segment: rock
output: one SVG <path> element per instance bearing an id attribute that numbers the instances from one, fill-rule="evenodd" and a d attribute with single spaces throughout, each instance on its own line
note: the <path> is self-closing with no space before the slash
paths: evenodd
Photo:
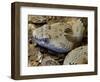
<path id="1" fill-rule="evenodd" d="M 38 28 L 33 31 L 33 42 L 34 40 L 37 44 L 50 50 L 58 53 L 65 53 L 73 49 L 75 43 L 76 45 L 77 41 L 79 43 L 81 41 L 83 34 L 84 28 L 82 22 L 81 23 L 80 19 L 76 19 L 78 20 L 72 20 L 75 22 L 71 23 L 66 23 L 68 24 L 64 23 L 60 23 L 62 22 L 55 23 L 50 25 L 46 24 L 41 27 Z"/>
<path id="2" fill-rule="evenodd" d="M 85 27 L 83 25 L 83 23 L 82 23 L 80 18 L 70 18 L 69 22 L 68 20 L 67 23 L 68 24 L 72 27 L 73 35 L 74 38 L 75 36 L 76 41 L 79 42 L 82 40 L 84 31 L 85 31 Z"/>
<path id="3" fill-rule="evenodd" d="M 67 54 L 63 63 L 64 65 L 68 65 L 81 64 L 87 64 L 88 62 L 88 55 L 87 46 L 81 46 L 77 48 L 76 48 Z"/>
<path id="4" fill-rule="evenodd" d="M 45 56 L 42 61 L 40 65 L 41 66 L 45 66 L 56 65 L 60 65 L 58 62 L 51 57 L 49 56 Z"/>
<path id="5" fill-rule="evenodd" d="M 59 22 L 64 22 L 65 21 L 65 17 L 61 16 L 46 16 L 47 22 L 48 26 L 49 25 Z"/>
<path id="6" fill-rule="evenodd" d="M 42 58 L 43 56 L 39 50 L 39 49 L 34 46 L 33 44 L 29 44 L 28 48 L 29 46 L 28 51 L 28 56 L 29 66 L 36 66 L 40 63 L 41 63 Z"/>
<path id="7" fill-rule="evenodd" d="M 37 27 L 33 24 L 28 24 L 28 38 L 30 39 L 32 37 L 32 33 L 36 28 Z"/>
<path id="8" fill-rule="evenodd" d="M 29 22 L 34 23 L 45 23 L 46 21 L 46 17 L 44 16 L 35 16 L 29 15 L 28 20 Z"/>
<path id="9" fill-rule="evenodd" d="M 32 31 L 36 29 L 36 26 L 33 24 L 28 24 L 28 30 L 32 30 Z"/>

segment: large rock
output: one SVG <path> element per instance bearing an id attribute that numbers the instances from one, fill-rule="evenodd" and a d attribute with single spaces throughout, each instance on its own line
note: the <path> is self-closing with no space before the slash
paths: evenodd
<path id="1" fill-rule="evenodd" d="M 38 28 L 33 31 L 33 39 L 37 44 L 50 50 L 58 53 L 65 53 L 73 49 L 75 43 L 76 44 L 78 42 L 80 42 L 83 36 L 84 27 L 83 26 L 82 21 L 81 23 L 80 19 L 78 19 L 73 22 L 75 23 L 69 24 L 64 23 L 60 22 L 56 23 L 50 25 L 46 24 L 41 27 Z"/>
<path id="2" fill-rule="evenodd" d="M 87 52 L 87 46 L 81 46 L 77 48 L 76 48 L 70 52 L 68 54 L 65 58 L 64 63 L 62 64 L 66 65 L 70 65 L 81 64 L 87 64 L 88 62 L 88 52 L 87 54 L 88 50 Z"/>

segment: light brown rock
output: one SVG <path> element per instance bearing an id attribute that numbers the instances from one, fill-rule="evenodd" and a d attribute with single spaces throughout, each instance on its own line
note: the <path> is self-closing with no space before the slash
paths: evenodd
<path id="1" fill-rule="evenodd" d="M 81 46 L 77 48 L 76 48 L 67 54 L 63 63 L 64 65 L 68 65 L 81 64 L 87 64 L 88 62 L 88 55 L 87 46 Z"/>

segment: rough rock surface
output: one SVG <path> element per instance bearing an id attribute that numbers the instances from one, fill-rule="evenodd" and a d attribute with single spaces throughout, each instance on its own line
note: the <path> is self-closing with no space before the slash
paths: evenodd
<path id="1" fill-rule="evenodd" d="M 88 56 L 87 58 L 88 55 L 87 50 L 87 46 L 81 46 L 77 48 L 76 48 L 67 54 L 67 56 L 66 56 L 63 64 L 66 65 L 72 65 L 75 64 L 73 65 L 78 64 L 87 64 L 88 62 L 88 58 L 87 60 Z"/>
<path id="2" fill-rule="evenodd" d="M 49 56 L 45 56 L 47 57 L 44 57 L 41 64 L 40 65 L 40 66 L 44 66 L 45 64 L 45 66 L 56 65 L 60 65 L 59 62 L 58 62 L 51 57 Z"/>
<path id="3" fill-rule="evenodd" d="M 46 17 L 44 16 L 31 16 L 31 14 L 28 18 L 28 21 L 32 23 L 45 23 L 46 21 Z"/>
<path id="4" fill-rule="evenodd" d="M 30 64 L 29 66 L 35 66 L 39 65 L 40 61 L 41 62 L 43 55 L 42 55 L 40 51 L 39 53 L 39 49 L 34 47 L 34 45 L 33 44 L 29 44 L 28 47 L 29 47 L 28 50 L 28 56 Z"/>

